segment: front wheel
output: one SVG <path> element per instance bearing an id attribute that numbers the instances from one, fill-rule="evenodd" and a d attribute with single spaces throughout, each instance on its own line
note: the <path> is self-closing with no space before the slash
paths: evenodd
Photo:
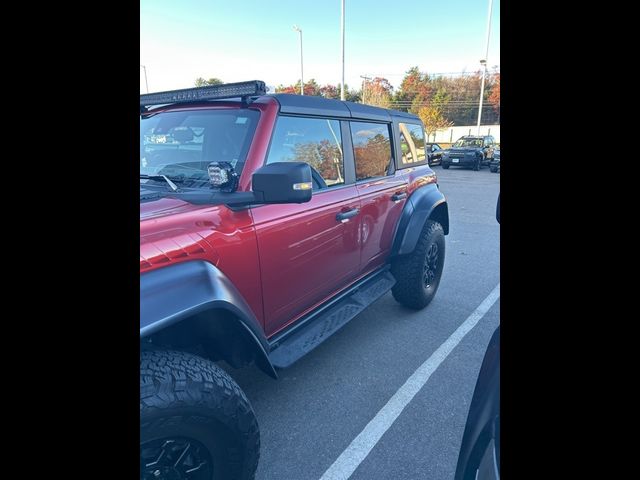
<path id="1" fill-rule="evenodd" d="M 242 390 L 228 374 L 215 364 L 200 357 L 180 351 L 142 351 L 140 357 L 140 480 L 247 480 L 253 478 L 258 464 L 260 440 L 257 422 L 252 408 Z"/>
<path id="2" fill-rule="evenodd" d="M 391 270 L 396 280 L 392 293 L 394 297 L 399 303 L 416 310 L 426 307 L 433 299 L 437 291 L 443 270 L 445 254 L 445 244 L 444 231 L 440 223 L 431 220 L 427 220 L 414 251 L 407 255 L 398 258 L 392 263 Z"/>
<path id="3" fill-rule="evenodd" d="M 479 171 L 480 169 L 481 164 L 481 160 L 477 158 L 474 164 L 473 169 L 475 171 Z"/>
<path id="4" fill-rule="evenodd" d="M 449 164 L 442 163 L 442 168 L 445 169 L 449 169 L 450 164 L 449 166 Z"/>

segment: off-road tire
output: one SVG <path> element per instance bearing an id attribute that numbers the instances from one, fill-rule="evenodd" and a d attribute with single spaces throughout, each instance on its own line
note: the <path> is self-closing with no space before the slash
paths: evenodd
<path id="1" fill-rule="evenodd" d="M 406 307 L 418 310 L 427 306 L 433 299 L 438 288 L 444 265 L 445 249 L 444 231 L 440 223 L 428 219 L 424 226 L 417 244 L 413 252 L 398 258 L 392 262 L 391 270 L 397 282 L 392 289 L 393 298 Z M 431 247 L 435 243 L 437 255 L 435 275 L 432 281 L 427 285 L 424 280 L 425 272 L 425 265 L 428 253 L 432 252 Z"/>
<path id="2" fill-rule="evenodd" d="M 140 430 L 141 478 L 199 478 L 190 476 L 178 477 L 170 470 L 171 466 L 151 471 L 143 457 L 152 459 L 155 454 L 149 452 L 158 445 L 172 438 L 192 440 L 202 458 L 210 459 L 212 475 L 201 477 L 207 479 L 244 480 L 253 479 L 259 459 L 260 438 L 258 425 L 252 407 L 241 389 L 229 375 L 214 363 L 195 355 L 179 351 L 154 350 L 140 352 Z"/>

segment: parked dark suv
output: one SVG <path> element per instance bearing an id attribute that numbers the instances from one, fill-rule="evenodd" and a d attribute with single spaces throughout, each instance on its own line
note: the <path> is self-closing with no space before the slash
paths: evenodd
<path id="1" fill-rule="evenodd" d="M 485 165 L 489 165 L 493 157 L 493 152 L 495 145 L 495 139 L 491 136 L 463 136 L 454 143 L 444 154 L 442 160 L 442 167 L 447 170 L 451 165 L 456 166 L 462 166 L 478 170 Z"/>
<path id="2" fill-rule="evenodd" d="M 423 125 L 416 115 L 349 102 L 286 94 L 266 95 L 264 82 L 254 81 L 140 95 L 140 479 L 252 479 L 258 463 L 260 439 L 258 425 L 250 402 L 228 373 L 214 362 L 221 360 L 236 368 L 252 363 L 275 379 L 278 369 L 287 367 L 312 350 L 388 291 L 402 304 L 415 310 L 426 307 L 436 294 L 443 269 L 449 222 L 447 203 L 425 158 Z"/>

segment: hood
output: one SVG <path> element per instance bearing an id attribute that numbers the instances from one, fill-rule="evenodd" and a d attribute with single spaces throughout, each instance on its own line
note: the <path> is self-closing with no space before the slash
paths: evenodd
<path id="1" fill-rule="evenodd" d="M 195 210 L 202 207 L 174 198 L 168 198 L 157 192 L 148 190 L 141 188 L 140 199 L 140 221 Z"/>
<path id="2" fill-rule="evenodd" d="M 452 147 L 447 150 L 450 152 L 454 152 L 458 153 L 463 152 L 474 152 L 482 149 L 479 147 Z"/>

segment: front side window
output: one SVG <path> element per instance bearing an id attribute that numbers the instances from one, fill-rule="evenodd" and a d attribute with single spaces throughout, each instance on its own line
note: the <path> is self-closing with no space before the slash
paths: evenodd
<path id="1" fill-rule="evenodd" d="M 267 164 L 278 162 L 305 162 L 312 167 L 314 189 L 319 189 L 332 187 L 338 185 L 344 184 L 344 166 L 340 122 L 336 120 L 282 116 L 278 118 L 267 159 Z"/>
<path id="2" fill-rule="evenodd" d="M 362 180 L 387 175 L 391 163 L 393 159 L 391 149 L 389 125 L 387 124 L 358 122 L 350 122 L 354 153 L 356 172 L 356 180 Z"/>
<path id="3" fill-rule="evenodd" d="M 229 162 L 240 175 L 260 116 L 258 111 L 246 109 L 229 109 L 224 110 L 189 111 L 183 112 L 163 112 L 141 118 L 140 129 L 140 175 L 164 175 L 181 187 L 194 188 L 211 188 L 207 168 L 210 162 Z"/>
<path id="4" fill-rule="evenodd" d="M 422 162 L 426 159 L 425 150 L 425 142 L 424 131 L 420 125 L 413 124 L 399 123 L 400 137 L 400 142 L 402 153 L 401 163 L 403 167 L 415 163 Z M 433 147 L 429 146 L 430 150 Z"/>

